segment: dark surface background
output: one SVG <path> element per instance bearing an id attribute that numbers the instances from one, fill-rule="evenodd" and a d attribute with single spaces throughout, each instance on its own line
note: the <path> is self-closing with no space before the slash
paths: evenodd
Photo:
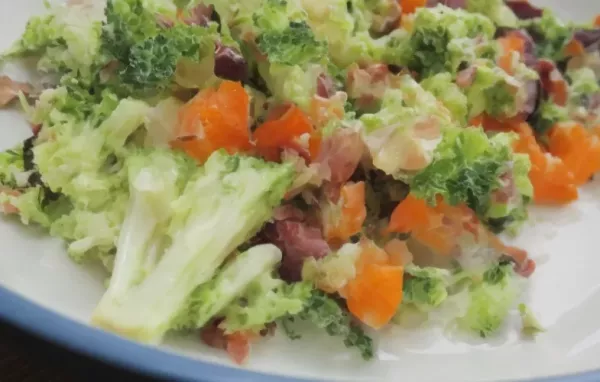
<path id="1" fill-rule="evenodd" d="M 19 329 L 0 320 L 0 378 L 2 382 L 55 382 L 110 381 L 115 380 L 119 377 L 128 382 L 155 382 L 159 380 L 144 377 L 125 371 L 77 354 L 54 345 L 24 332 Z"/>

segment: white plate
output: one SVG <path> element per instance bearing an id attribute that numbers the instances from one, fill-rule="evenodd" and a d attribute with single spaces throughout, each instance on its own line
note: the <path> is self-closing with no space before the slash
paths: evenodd
<path id="1" fill-rule="evenodd" d="M 292 343 L 279 336 L 254 347 L 248 370 L 274 374 L 270 377 L 232 368 L 226 356 L 205 347 L 195 338 L 170 338 L 166 346 L 168 353 L 131 343 L 83 325 L 103 292 L 103 273 L 97 269 L 86 269 L 72 263 L 66 255 L 62 244 L 21 226 L 10 219 L 0 220 L 0 285 L 7 289 L 0 288 L 0 316 L 74 349 L 145 372 L 177 379 L 248 381 L 278 381 L 278 376 L 336 380 L 477 381 L 509 380 L 571 375 L 568 381 L 600 381 L 600 372 L 588 373 L 600 369 L 600 258 L 595 234 L 600 224 L 600 181 L 583 187 L 579 202 L 566 208 L 532 209 L 533 226 L 527 226 L 516 242 L 532 254 L 539 266 L 531 281 L 529 293 L 532 308 L 548 331 L 533 341 L 523 341 L 511 325 L 497 338 L 486 342 L 444 337 L 435 330 L 408 332 L 393 328 L 384 333 L 378 347 L 377 360 L 366 364 L 337 341 L 316 334 Z M 0 6 L 0 49 L 5 49 L 22 31 L 29 16 L 42 10 L 42 0 L 2 0 Z M 600 0 L 537 0 L 538 4 L 555 7 L 565 18 L 585 20 L 600 12 Z M 0 113 L 0 149 L 8 148 L 29 135 L 28 127 L 16 112 L 4 111 Z M 12 75 L 20 75 L 14 67 L 7 66 L 3 70 Z M 170 351 L 184 354 L 194 359 L 175 356 Z"/>

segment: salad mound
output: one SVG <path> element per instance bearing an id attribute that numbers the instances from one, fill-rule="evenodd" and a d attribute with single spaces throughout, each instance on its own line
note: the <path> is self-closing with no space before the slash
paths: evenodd
<path id="1" fill-rule="evenodd" d="M 506 329 L 508 315 L 520 313 L 523 333 L 530 336 L 544 330 L 526 305 L 522 291 L 537 266 L 526 251 L 505 245 L 497 234 L 515 234 L 526 220 L 530 204 L 564 205 L 578 199 L 578 189 L 600 170 L 600 17 L 588 24 L 564 23 L 549 10 L 518 0 L 329 0 L 252 0 L 236 2 L 225 0 L 70 0 L 30 19 L 21 38 L 1 56 L 4 61 L 35 57 L 42 80 L 27 83 L 0 76 L 0 106 L 18 103 L 31 127 L 31 137 L 0 154 L 0 204 L 5 215 L 17 215 L 24 224 L 38 225 L 66 243 L 66 250 L 74 262 L 100 262 L 108 271 L 107 290 L 91 316 L 92 324 L 138 341 L 157 344 L 170 332 L 193 332 L 208 345 L 227 351 L 235 362 L 244 363 L 252 345 L 278 330 L 297 340 L 310 325 L 340 340 L 367 360 L 377 355 L 371 333 L 388 325 L 425 324 L 442 311 L 446 328 L 485 338 Z"/>

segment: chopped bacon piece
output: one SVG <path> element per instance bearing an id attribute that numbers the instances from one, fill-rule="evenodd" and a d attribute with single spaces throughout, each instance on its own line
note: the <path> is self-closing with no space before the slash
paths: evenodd
<path id="1" fill-rule="evenodd" d="M 30 94 L 33 89 L 29 84 L 14 81 L 7 76 L 3 75 L 4 76 L 0 76 L 0 107 L 6 106 L 18 96 L 19 92 L 22 92 L 26 95 Z"/>
<path id="2" fill-rule="evenodd" d="M 324 239 L 320 227 L 310 225 L 306 222 L 285 220 L 283 221 L 276 221 L 266 228 L 266 234 L 270 241 L 281 249 L 283 253 L 283 258 L 280 270 L 280 274 L 282 278 L 288 281 L 297 281 L 301 279 L 301 271 L 305 259 L 312 257 L 318 259 L 327 255 L 330 251 L 330 247 Z"/>

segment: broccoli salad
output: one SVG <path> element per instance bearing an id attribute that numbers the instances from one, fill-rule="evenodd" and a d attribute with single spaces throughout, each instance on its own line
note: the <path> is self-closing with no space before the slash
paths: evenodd
<path id="1" fill-rule="evenodd" d="M 523 333 L 530 336 L 544 330 L 528 307 L 522 292 L 537 266 L 526 251 L 506 245 L 498 234 L 517 234 L 531 204 L 565 205 L 578 199 L 578 189 L 600 170 L 600 16 L 584 25 L 561 21 L 552 11 L 518 0 L 202 0 L 70 0 L 30 19 L 20 39 L 1 55 L 3 62 L 34 57 L 41 80 L 27 83 L 0 76 L 0 106 L 18 105 L 31 127 L 31 137 L 0 154 L 0 205 L 4 214 L 17 216 L 23 224 L 39 226 L 66 243 L 66 253 L 77 263 L 99 262 L 107 270 L 106 292 L 92 313 L 91 324 L 137 341 L 158 345 L 170 332 L 190 332 L 208 345 L 226 351 L 237 364 L 247 360 L 251 346 L 278 331 L 296 340 L 311 326 L 333 336 L 367 360 L 377 355 L 372 333 L 390 325 L 403 325 L 409 315 L 425 325 L 448 304 L 462 303 L 443 323 L 446 329 L 486 338 L 509 326 L 507 317 L 521 315 Z"/>

